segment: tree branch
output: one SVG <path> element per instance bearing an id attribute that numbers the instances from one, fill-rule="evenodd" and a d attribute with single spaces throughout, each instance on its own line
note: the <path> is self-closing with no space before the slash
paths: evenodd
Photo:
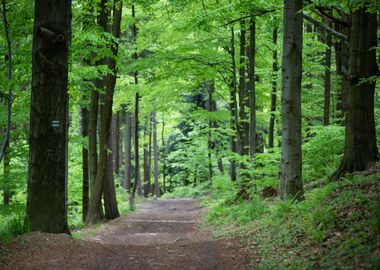
<path id="1" fill-rule="evenodd" d="M 316 26 L 330 33 L 340 39 L 345 40 L 343 41 L 348 41 L 348 36 L 341 33 L 327 26 L 320 22 L 305 14 L 303 14 L 303 17 L 307 20 L 312 23 Z"/>
<path id="2" fill-rule="evenodd" d="M 243 20 L 249 18 L 263 15 L 269 13 L 277 11 L 275 10 L 277 9 L 273 9 L 271 10 L 255 10 L 250 14 L 233 20 L 226 23 L 226 24 L 221 25 L 219 26 L 224 27 L 230 24 L 232 24 L 241 20 Z"/>

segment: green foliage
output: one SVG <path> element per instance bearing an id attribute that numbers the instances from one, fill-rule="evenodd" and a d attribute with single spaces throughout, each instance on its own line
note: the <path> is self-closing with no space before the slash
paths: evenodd
<path id="1" fill-rule="evenodd" d="M 308 133 L 308 137 L 312 137 L 303 146 L 303 163 L 304 181 L 307 182 L 315 180 L 323 177 L 328 178 L 339 165 L 339 163 L 343 154 L 344 140 L 344 127 L 332 125 L 330 126 L 313 126 Z"/>
<path id="2" fill-rule="evenodd" d="M 251 202 L 234 202 L 235 192 L 225 187 L 229 186 L 220 179 L 215 180 L 214 190 L 210 197 L 203 200 L 202 204 L 209 208 L 206 220 L 214 229 L 216 236 L 234 236 L 239 235 L 246 240 L 248 245 L 254 245 L 256 251 L 260 257 L 259 269 L 314 269 L 317 265 L 323 269 L 348 269 L 352 268 L 373 269 L 378 265 L 380 243 L 379 230 L 380 229 L 378 200 L 380 199 L 380 185 L 378 181 L 379 173 L 369 177 L 352 177 L 314 189 L 305 191 L 305 200 L 297 203 L 275 199 L 265 200 L 255 196 Z"/>
<path id="3" fill-rule="evenodd" d="M 10 241 L 12 237 L 26 233 L 29 230 L 27 222 L 25 220 L 25 204 L 17 204 L 13 204 L 8 206 L 0 206 L 0 242 Z"/>

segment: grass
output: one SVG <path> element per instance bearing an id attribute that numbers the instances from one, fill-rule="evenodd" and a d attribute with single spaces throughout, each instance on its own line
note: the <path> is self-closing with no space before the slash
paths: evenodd
<path id="1" fill-rule="evenodd" d="M 233 203 L 231 199 L 235 194 L 234 190 L 215 189 L 211 196 L 203 200 L 202 204 L 210 209 L 204 221 L 213 227 L 216 236 L 240 236 L 252 250 L 257 254 L 255 259 L 260 258 L 259 269 L 380 269 L 380 184 L 379 180 L 380 174 L 366 177 L 358 176 L 345 178 L 338 182 L 329 183 L 306 191 L 304 201 L 297 203 L 284 202 L 277 198 L 271 199 L 263 199 L 256 195 L 251 202 L 241 202 Z"/>

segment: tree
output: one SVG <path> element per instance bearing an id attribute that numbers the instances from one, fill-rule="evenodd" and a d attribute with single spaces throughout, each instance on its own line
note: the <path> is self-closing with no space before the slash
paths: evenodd
<path id="1" fill-rule="evenodd" d="M 107 74 L 106 83 L 106 91 L 103 98 L 103 105 L 101 113 L 101 123 L 99 137 L 99 157 L 97 173 L 90 200 L 90 206 L 87 218 L 87 223 L 95 223 L 101 219 L 101 213 L 99 210 L 101 203 L 101 196 L 103 191 L 103 187 L 107 188 L 104 195 L 106 209 L 108 218 L 110 219 L 118 217 L 119 215 L 117 207 L 114 184 L 109 182 L 105 184 L 105 179 L 108 155 L 108 144 L 110 133 L 112 114 L 113 96 L 116 83 L 116 75 L 117 71 L 116 66 L 116 59 L 111 57 L 108 61 L 108 67 L 112 73 Z M 122 1 L 114 0 L 113 21 L 112 35 L 117 39 L 120 37 L 120 30 L 122 10 Z M 112 45 L 112 52 L 115 58 L 118 53 L 118 48 L 119 46 L 118 41 Z"/>
<path id="2" fill-rule="evenodd" d="M 131 163 L 131 150 L 132 146 L 131 142 L 132 134 L 132 121 L 133 121 L 132 117 L 131 112 L 127 110 L 126 112 L 125 135 L 125 166 L 124 183 L 124 187 L 129 191 L 130 191 L 131 185 L 131 168 L 132 170 Z"/>
<path id="3" fill-rule="evenodd" d="M 31 104 L 30 110 L 29 155 L 29 172 L 27 196 L 27 212 L 28 222 L 32 230 L 53 233 L 70 233 L 67 222 L 67 190 L 68 120 L 68 47 L 70 42 L 71 24 L 71 0 L 35 0 L 33 46 L 33 57 L 32 66 L 33 70 Z"/>
<path id="4" fill-rule="evenodd" d="M 154 111 L 152 114 L 153 134 L 153 139 L 154 165 L 154 194 L 157 198 L 158 197 L 160 196 L 159 179 L 158 157 L 158 150 L 157 131 L 157 119 L 156 114 Z"/>
<path id="5" fill-rule="evenodd" d="M 282 68 L 282 92 L 281 103 L 282 125 L 282 147 L 281 158 L 280 181 L 280 191 L 282 199 L 299 199 L 303 197 L 302 171 L 301 128 L 301 91 L 302 69 L 302 42 L 303 20 L 302 16 L 303 0 L 284 0 L 284 28 L 283 45 Z"/>
<path id="6" fill-rule="evenodd" d="M 272 77 L 273 75 L 272 82 L 271 105 L 270 110 L 271 111 L 269 128 L 268 135 L 268 148 L 273 148 L 274 146 L 274 133 L 275 121 L 275 117 L 277 98 L 277 90 L 278 68 L 278 54 L 277 50 L 278 32 L 278 28 L 279 27 L 275 26 L 272 33 L 272 38 L 274 46 L 273 53 L 272 73 Z"/>
<path id="7" fill-rule="evenodd" d="M 7 125 L 5 134 L 5 138 L 2 144 L 0 151 L 0 163 L 6 154 L 7 147 L 9 146 L 11 126 L 12 124 L 12 112 L 13 96 L 11 83 L 12 79 L 12 49 L 9 30 L 9 24 L 7 19 L 6 2 L 5 0 L 2 0 L 2 19 L 4 27 L 5 35 L 7 46 L 7 55 L 6 59 L 8 63 L 7 67 L 8 75 L 8 92 L 6 97 L 7 101 Z"/>
<path id="8" fill-rule="evenodd" d="M 376 137 L 374 107 L 375 81 L 370 79 L 373 76 L 377 75 L 379 71 L 376 58 L 376 51 L 372 48 L 377 45 L 377 21 L 376 14 L 369 13 L 366 5 L 354 11 L 351 16 L 351 22 L 349 38 L 349 61 L 348 72 L 344 75 L 348 83 L 346 91 L 346 103 L 345 140 L 344 155 L 340 166 L 333 176 L 336 180 L 347 172 L 362 171 L 370 167 L 375 162 L 379 160 L 379 154 L 376 141 Z"/>

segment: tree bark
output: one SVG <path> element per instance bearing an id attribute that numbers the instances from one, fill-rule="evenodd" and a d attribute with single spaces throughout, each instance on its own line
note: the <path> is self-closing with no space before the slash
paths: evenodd
<path id="1" fill-rule="evenodd" d="M 113 151 L 118 149 L 108 149 L 112 151 L 107 151 L 107 157 L 104 180 L 103 191 L 104 200 L 105 218 L 109 220 L 119 217 L 119 213 L 117 205 L 116 194 L 114 180 L 114 168 L 116 164 Z M 112 117 L 111 128 L 112 133 L 116 133 L 116 117 Z M 116 145 L 114 141 L 116 138 L 115 134 L 110 134 L 109 139 L 108 146 Z"/>
<path id="2" fill-rule="evenodd" d="M 3 160 L 4 172 L 4 176 L 5 182 L 4 180 L 3 195 L 3 205 L 9 205 L 10 201 L 10 193 L 9 180 L 10 166 L 10 162 L 9 147 L 5 148 L 7 149 L 4 155 Z"/>
<path id="3" fill-rule="evenodd" d="M 111 140 L 113 141 L 112 148 L 112 152 L 114 167 L 114 171 L 116 175 L 119 175 L 120 157 L 120 117 L 119 112 L 116 112 L 113 117 L 114 125 L 113 134 L 114 138 Z"/>
<path id="4" fill-rule="evenodd" d="M 238 153 L 237 140 L 238 142 L 237 133 L 238 116 L 237 101 L 237 76 L 235 56 L 235 37 L 234 28 L 235 27 L 231 26 L 231 48 L 230 52 L 231 60 L 232 74 L 232 78 L 230 90 L 230 98 L 229 102 L 230 106 L 230 127 L 232 131 L 232 134 L 230 138 L 230 147 L 232 154 Z M 234 156 L 230 161 L 230 175 L 231 181 L 236 181 L 237 176 L 236 175 L 236 162 Z"/>
<path id="5" fill-rule="evenodd" d="M 129 192 L 131 188 L 131 151 L 132 143 L 131 145 L 132 131 L 132 118 L 131 113 L 127 109 L 126 114 L 126 120 L 125 127 L 126 125 L 125 132 L 125 158 L 126 156 L 125 163 L 124 186 Z"/>
<path id="6" fill-rule="evenodd" d="M 165 121 L 163 121 L 162 126 L 161 138 L 162 142 L 162 159 L 163 173 L 162 171 L 163 177 L 163 192 L 166 193 L 166 153 L 165 136 L 164 138 L 165 130 Z"/>
<path id="7" fill-rule="evenodd" d="M 95 223 L 100 220 L 102 214 L 98 211 L 101 204 L 101 197 L 103 190 L 108 154 L 108 142 L 110 134 L 110 129 L 112 114 L 113 95 L 116 83 L 116 75 L 117 71 L 115 58 L 110 58 L 108 61 L 108 67 L 112 72 L 107 75 L 106 82 L 106 91 L 104 95 L 103 108 L 102 110 L 100 131 L 99 138 L 99 156 L 98 169 L 93 189 L 93 193 L 90 200 L 90 207 L 87 218 L 87 223 Z M 118 39 L 120 36 L 120 30 L 122 6 L 122 2 L 115 0 L 114 5 L 114 21 L 112 33 L 114 37 Z M 116 58 L 118 51 L 118 43 L 114 43 L 111 48 L 113 54 Z M 111 201 L 106 202 L 107 197 L 105 193 L 105 204 L 113 204 L 117 201 L 109 197 Z M 113 208 L 117 208 L 117 205 L 113 205 Z M 111 188 L 115 189 L 114 184 Z"/>
<path id="8" fill-rule="evenodd" d="M 14 97 L 13 96 L 12 87 L 10 83 L 12 80 L 12 49 L 9 30 L 9 25 L 7 19 L 6 0 L 2 0 L 2 19 L 4 27 L 6 41 L 7 43 L 7 47 L 8 63 L 7 68 L 8 74 L 8 78 L 7 78 L 9 83 L 8 87 L 7 100 L 7 125 L 5 134 L 5 138 L 2 144 L 0 151 L 0 164 L 6 154 L 7 147 L 9 146 L 11 126 L 12 124 L 12 106 Z"/>
<path id="9" fill-rule="evenodd" d="M 249 153 L 251 157 L 255 157 L 257 145 L 256 138 L 256 101 L 255 78 L 255 59 L 256 37 L 256 27 L 255 23 L 254 18 L 251 17 L 249 27 L 250 36 L 249 41 L 248 54 L 249 66 L 248 70 L 249 88 L 249 105 L 250 111 L 249 134 Z"/>
<path id="10" fill-rule="evenodd" d="M 240 155 L 244 157 L 249 155 L 249 118 L 246 110 L 249 106 L 249 92 L 246 86 L 246 59 L 246 26 L 244 21 L 241 21 L 240 48 L 240 57 L 239 80 L 239 115 L 238 130 L 240 142 Z M 240 163 L 241 175 L 241 181 L 237 198 L 248 199 L 250 196 L 248 192 L 250 176 L 247 172 L 247 167 L 244 161 Z"/>
<path id="11" fill-rule="evenodd" d="M 83 143 L 82 146 L 82 219 L 84 223 L 88 212 L 89 202 L 89 155 L 87 145 L 86 147 Z M 83 107 L 81 109 L 80 107 L 81 121 L 81 133 L 83 141 L 87 138 L 88 134 L 88 128 L 89 124 L 88 121 L 88 116 L 89 112 L 88 112 L 87 108 Z"/>
<path id="12" fill-rule="evenodd" d="M 149 148 L 149 143 L 150 129 L 149 124 L 150 126 L 149 116 L 146 116 L 145 120 L 144 131 L 144 139 L 143 150 L 143 154 L 144 168 L 143 166 L 144 174 L 143 172 L 144 178 L 144 197 L 148 197 L 150 193 L 150 185 L 151 187 L 150 178 L 150 166 L 149 157 L 150 153 Z"/>
<path id="13" fill-rule="evenodd" d="M 303 196 L 302 171 L 301 130 L 301 91 L 302 69 L 302 32 L 303 18 L 302 16 L 303 0 L 285 0 L 284 21 L 283 52 L 282 67 L 282 97 L 281 101 L 282 123 L 282 147 L 281 160 L 280 183 L 280 191 L 282 199 L 301 199 Z"/>
<path id="14" fill-rule="evenodd" d="M 142 192 L 140 175 L 139 152 L 139 102 L 140 96 L 138 92 L 136 92 L 135 99 L 134 132 L 134 139 L 135 173 L 135 180 L 129 200 L 131 210 L 135 210 L 135 204 L 134 202 L 136 191 L 139 196 L 142 196 Z M 135 11 L 135 6 L 132 2 L 132 16 L 133 20 L 132 29 L 132 42 L 136 44 L 137 32 L 136 20 Z M 134 77 L 135 85 L 138 85 L 138 71 L 134 71 Z M 136 51 L 132 55 L 133 60 L 138 60 L 138 55 Z"/>
<path id="15" fill-rule="evenodd" d="M 158 151 L 157 132 L 157 121 L 156 112 L 153 112 L 152 114 L 153 134 L 153 141 L 154 161 L 154 194 L 156 197 L 160 197 L 159 178 L 158 158 Z"/>
<path id="16" fill-rule="evenodd" d="M 71 16 L 71 0 L 36 0 L 34 22 L 32 70 L 33 70 L 30 112 L 29 153 L 29 170 L 27 200 L 27 217 L 31 230 L 52 233 L 70 233 L 67 222 L 67 192 L 68 156 L 68 47 L 70 42 Z"/>
<path id="17" fill-rule="evenodd" d="M 277 98 L 277 91 L 278 67 L 278 54 L 277 50 L 278 32 L 278 28 L 277 26 L 273 29 L 273 33 L 272 37 L 274 46 L 273 54 L 272 73 L 273 71 L 272 78 L 272 83 L 271 104 L 271 113 L 269 126 L 268 147 L 269 148 L 273 148 L 274 146 L 274 133 L 275 121 L 275 117 Z"/>
<path id="18" fill-rule="evenodd" d="M 325 53 L 325 59 L 324 63 L 325 67 L 324 76 L 324 110 L 323 123 L 325 126 L 329 125 L 330 121 L 330 108 L 331 86 L 331 52 L 332 40 L 332 36 L 330 33 L 326 33 L 326 45 L 327 47 Z"/>
<path id="19" fill-rule="evenodd" d="M 349 67 L 346 79 L 348 83 L 346 109 L 345 142 L 344 154 L 343 159 L 337 171 L 333 174 L 333 179 L 337 179 L 348 172 L 359 171 L 365 170 L 379 160 L 379 154 L 376 141 L 374 106 L 375 81 L 361 81 L 376 75 L 379 71 L 376 60 L 376 52 L 373 48 L 377 46 L 377 20 L 375 14 L 371 14 L 366 11 L 366 6 L 354 12 L 351 16 L 351 25 L 349 39 Z"/>

